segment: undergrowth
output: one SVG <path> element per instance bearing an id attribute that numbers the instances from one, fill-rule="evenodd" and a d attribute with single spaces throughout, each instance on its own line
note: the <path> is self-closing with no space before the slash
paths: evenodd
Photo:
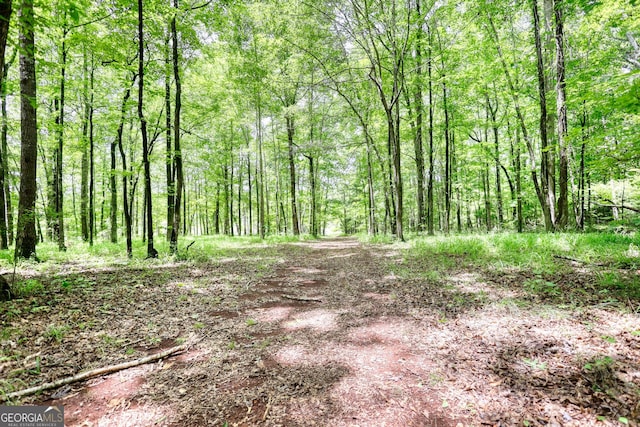
<path id="1" fill-rule="evenodd" d="M 640 239 L 634 235 L 625 235 L 610 233 L 588 233 L 584 234 L 570 233 L 497 233 L 485 235 L 464 235 L 421 237 L 415 238 L 406 254 L 411 260 L 426 263 L 423 268 L 428 269 L 430 264 L 444 270 L 459 267 L 470 267 L 498 274 L 520 273 L 523 277 L 521 288 L 540 299 L 575 302 L 577 293 L 602 302 L 619 302 L 640 301 L 640 278 L 637 273 L 640 268 Z"/>

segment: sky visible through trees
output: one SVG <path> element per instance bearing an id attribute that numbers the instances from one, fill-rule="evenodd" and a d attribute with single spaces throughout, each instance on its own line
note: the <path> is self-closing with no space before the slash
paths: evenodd
<path id="1" fill-rule="evenodd" d="M 540 229 L 555 232 L 632 219 L 640 207 L 638 188 L 640 104 L 640 18 L 635 0 L 545 0 L 495 1 L 397 0 L 243 1 L 171 0 L 40 1 L 2 1 L 1 45 L 7 33 L 3 60 L 0 189 L 0 243 L 5 249 L 14 243 L 16 256 L 31 257 L 38 241 L 52 240 L 64 251 L 68 239 L 122 242 L 130 256 L 133 238 L 147 241 L 147 257 L 157 256 L 153 239 L 167 239 L 172 252 L 178 251 L 178 236 L 211 234 L 244 235 L 355 233 L 390 234 L 402 241 L 407 233 L 440 233 Z"/>

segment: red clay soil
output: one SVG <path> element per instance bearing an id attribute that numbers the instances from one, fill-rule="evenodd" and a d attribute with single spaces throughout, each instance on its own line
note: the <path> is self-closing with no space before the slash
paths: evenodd
<path id="1" fill-rule="evenodd" d="M 5 324 L 4 328 L 21 326 L 25 339 L 13 350 L 22 365 L 30 354 L 39 353 L 40 373 L 18 373 L 14 377 L 32 383 L 49 381 L 83 370 L 130 360 L 186 342 L 193 343 L 186 352 L 155 363 L 146 364 L 23 400 L 28 403 L 65 405 L 66 426 L 438 426 L 504 426 L 515 425 L 584 426 L 637 425 L 640 417 L 640 325 L 638 313 L 613 310 L 600 304 L 570 308 L 542 301 L 527 300 L 517 274 L 507 277 L 466 268 L 463 262 L 436 275 L 429 273 L 438 261 L 404 259 L 397 245 L 365 245 L 347 238 L 240 251 L 235 259 L 154 266 L 154 270 L 113 270 L 91 275 L 91 292 L 72 292 L 60 296 L 69 307 L 85 307 L 74 319 L 68 310 L 58 319 L 37 312 Z M 47 324 L 67 324 L 70 328 L 62 340 L 55 342 L 44 333 Z M 3 340 L 3 350 L 9 349 L 14 339 Z"/>

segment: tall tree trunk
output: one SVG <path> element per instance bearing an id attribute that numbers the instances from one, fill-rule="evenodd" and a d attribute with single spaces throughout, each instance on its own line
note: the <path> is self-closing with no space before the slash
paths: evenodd
<path id="1" fill-rule="evenodd" d="M 487 109 L 491 119 L 491 124 L 493 136 L 495 176 L 496 190 L 497 214 L 497 227 L 501 228 L 504 221 L 503 204 L 501 186 L 500 159 L 499 134 L 499 129 L 497 120 L 498 104 L 498 98 L 495 99 L 495 105 L 491 103 L 488 90 L 486 95 Z"/>
<path id="2" fill-rule="evenodd" d="M 180 59 L 179 54 L 179 42 L 176 24 L 176 18 L 175 14 L 178 10 L 178 0 L 174 0 L 173 5 L 175 10 L 171 23 L 172 50 L 173 62 L 173 75 L 176 87 L 175 94 L 174 135 L 173 167 L 175 174 L 175 201 L 173 217 L 173 226 L 171 232 L 170 249 L 172 253 L 177 253 L 178 247 L 178 233 L 180 229 L 181 219 L 181 211 L 180 209 L 184 184 L 183 165 L 181 146 L 181 101 L 182 89 L 179 63 Z"/>
<path id="3" fill-rule="evenodd" d="M 585 107 L 586 101 L 583 101 L 583 110 L 581 120 L 581 125 L 582 137 L 580 157 L 579 184 L 579 203 L 580 207 L 579 209 L 578 228 L 583 231 L 585 226 L 585 189 L 586 191 L 585 182 L 585 159 L 586 145 L 588 137 L 588 126 L 586 106 Z"/>
<path id="4" fill-rule="evenodd" d="M 144 42 L 143 19 L 143 0 L 138 0 L 138 98 L 138 115 L 140 122 L 140 129 L 142 137 L 142 148 L 144 175 L 145 213 L 146 220 L 147 244 L 147 258 L 156 258 L 158 254 L 157 250 L 154 248 L 152 194 L 151 189 L 151 178 L 149 154 L 149 147 L 147 129 L 147 124 L 143 109 L 144 93 Z"/>
<path id="5" fill-rule="evenodd" d="M 65 83 L 66 83 L 66 68 L 67 56 L 66 39 L 68 34 L 68 30 L 65 23 L 63 26 L 60 59 L 60 87 L 59 98 L 54 100 L 55 109 L 57 110 L 56 122 L 57 146 L 55 150 L 53 171 L 54 193 L 54 236 L 57 240 L 59 251 L 66 251 L 64 230 L 63 191 L 63 156 L 64 134 Z M 66 11 L 63 18 L 66 21 Z"/>
<path id="6" fill-rule="evenodd" d="M 427 187 L 427 226 L 429 235 L 434 235 L 434 197 L 433 193 L 434 171 L 434 140 L 433 136 L 434 120 L 433 95 L 432 67 L 432 44 L 433 42 L 430 27 L 427 27 L 428 35 L 428 57 L 427 61 L 428 75 L 428 88 L 429 110 L 429 121 L 428 134 L 429 146 L 428 151 L 429 165 Z"/>
<path id="7" fill-rule="evenodd" d="M 12 0 L 4 0 L 0 2 L 0 93 L 2 105 L 2 140 L 0 144 L 0 249 L 4 250 L 8 248 L 9 241 L 7 231 L 8 227 L 7 214 L 8 209 L 6 200 L 11 198 L 9 192 L 5 192 L 5 181 L 7 174 L 7 160 L 8 152 L 7 148 L 6 99 L 5 66 L 5 52 L 11 14 L 12 12 Z"/>
<path id="8" fill-rule="evenodd" d="M 547 199 L 540 184 L 536 167 L 536 158 L 532 140 L 528 132 L 522 110 L 520 104 L 518 92 L 514 84 L 511 76 L 510 69 L 505 60 L 497 31 L 491 15 L 488 15 L 488 20 L 490 25 L 491 35 L 493 39 L 508 86 L 514 105 L 520 129 L 524 138 L 529 156 L 530 173 L 533 182 L 537 197 L 544 214 L 545 224 L 548 230 L 553 228 L 550 215 L 550 207 Z"/>
<path id="9" fill-rule="evenodd" d="M 82 123 L 82 149 L 81 172 L 81 194 L 80 211 L 81 233 L 82 237 L 85 242 L 89 242 L 89 222 L 88 215 L 89 193 L 89 140 L 88 136 L 89 128 L 89 111 L 91 107 L 89 99 L 89 74 L 86 48 L 83 52 L 83 70 L 84 74 L 83 83 L 83 91 L 84 111 Z"/>
<path id="10" fill-rule="evenodd" d="M 89 82 L 89 87 L 90 93 L 89 97 L 88 120 L 88 131 L 89 153 L 89 210 L 88 214 L 89 226 L 89 242 L 90 246 L 93 246 L 95 233 L 95 170 L 94 151 L 95 147 L 94 140 L 94 125 L 93 121 L 94 111 L 94 69 L 93 56 L 92 54 Z"/>
<path id="11" fill-rule="evenodd" d="M 447 98 L 447 91 L 446 78 L 443 74 L 442 79 L 443 101 L 443 108 L 445 120 L 444 130 L 445 148 L 445 173 L 444 184 L 445 206 L 444 229 L 446 233 L 449 233 L 451 204 L 451 177 L 450 170 L 451 172 L 450 137 L 449 128 L 450 128 Z"/>
<path id="12" fill-rule="evenodd" d="M 290 180 L 290 192 L 291 214 L 293 234 L 297 237 L 300 233 L 298 217 L 296 195 L 296 175 L 294 153 L 294 132 L 295 134 L 294 118 L 288 113 L 285 118 L 287 127 L 288 145 L 289 174 Z"/>
<path id="13" fill-rule="evenodd" d="M 371 154 L 371 144 L 373 144 L 369 137 L 368 131 L 365 130 L 365 134 L 367 151 L 367 182 L 368 190 L 369 210 L 368 215 L 369 213 L 369 235 L 376 235 L 377 231 L 375 196 L 374 189 L 373 170 Z"/>
<path id="14" fill-rule="evenodd" d="M 393 121 L 389 130 L 390 134 L 389 137 L 391 141 L 392 145 L 393 171 L 393 181 L 395 197 L 395 235 L 398 240 L 404 241 L 403 224 L 403 219 L 404 215 L 403 210 L 403 184 L 401 167 L 400 134 L 400 106 L 397 101 L 392 109 Z"/>
<path id="15" fill-rule="evenodd" d="M 516 128 L 516 139 L 515 146 L 516 144 L 515 155 L 516 183 L 517 207 L 517 231 L 522 234 L 524 227 L 523 211 L 522 198 L 521 170 L 521 162 L 520 155 L 521 157 L 520 146 L 520 129 Z"/>
<path id="16" fill-rule="evenodd" d="M 35 204 L 37 188 L 36 175 L 37 152 L 36 87 L 34 28 L 34 15 L 33 0 L 23 0 L 20 9 L 19 19 L 20 59 L 21 127 L 21 154 L 20 183 L 17 232 L 15 250 L 15 258 L 28 258 L 35 256 L 37 240 L 36 229 L 36 208 Z"/>
<path id="17" fill-rule="evenodd" d="M 305 156 L 309 161 L 309 175 L 311 191 L 311 210 L 310 214 L 311 218 L 311 225 L 310 230 L 313 237 L 318 237 L 317 211 L 317 202 L 316 187 L 315 160 L 313 156 Z"/>
<path id="18" fill-rule="evenodd" d="M 169 23 L 165 40 L 165 115 L 166 123 L 165 138 L 166 142 L 165 157 L 165 167 L 167 194 L 167 241 L 171 242 L 173 225 L 174 220 L 173 218 L 175 207 L 175 187 L 173 165 L 173 149 L 172 132 L 173 124 L 171 110 L 171 81 L 172 77 L 171 42 L 171 23 Z"/>
<path id="19" fill-rule="evenodd" d="M 123 145 L 123 134 L 126 111 L 127 104 L 131 94 L 131 87 L 135 81 L 136 77 L 135 73 L 131 80 L 131 86 L 127 87 L 124 94 L 121 106 L 119 122 L 117 130 L 117 144 L 121 156 L 122 170 L 122 188 L 123 208 L 125 231 L 126 249 L 128 258 L 132 258 L 132 223 L 133 197 L 129 195 L 129 191 L 132 195 L 134 190 L 129 190 L 129 182 L 133 188 L 133 178 L 132 171 L 128 171 L 126 155 Z"/>
<path id="20" fill-rule="evenodd" d="M 112 140 L 110 147 L 110 166 L 109 179 L 110 201 L 110 242 L 116 244 L 118 239 L 118 214 L 117 191 L 117 183 L 116 176 L 117 172 L 116 168 L 117 166 L 116 162 L 117 152 L 117 140 Z"/>
<path id="21" fill-rule="evenodd" d="M 264 166 L 263 143 L 262 120 L 262 108 L 260 94 L 258 91 L 258 98 L 256 112 L 257 141 L 258 147 L 258 168 L 257 175 L 258 183 L 257 187 L 258 195 L 258 220 L 259 234 L 261 239 L 265 238 L 266 227 L 265 220 L 265 189 Z"/>
<path id="22" fill-rule="evenodd" d="M 540 31 L 540 21 L 538 9 L 538 0 L 531 0 L 533 17 L 534 17 L 534 38 L 536 50 L 539 104 L 540 110 L 539 125 L 541 144 L 541 176 L 542 192 L 544 193 L 545 203 L 541 204 L 547 231 L 552 231 L 555 227 L 554 207 L 555 205 L 555 194 L 554 163 L 550 151 L 548 133 L 548 118 L 546 94 L 547 87 L 544 69 L 544 61 Z"/>
<path id="23" fill-rule="evenodd" d="M 556 63 L 557 79 L 556 88 L 557 126 L 559 154 L 559 190 L 556 223 L 558 229 L 566 229 L 568 224 L 569 214 L 568 175 L 569 152 L 566 139 L 567 133 L 567 118 L 565 70 L 564 47 L 563 10 L 563 0 L 554 0 L 555 22 L 556 54 Z"/>
<path id="24" fill-rule="evenodd" d="M 426 216 L 424 196 L 425 190 L 424 178 L 425 172 L 423 142 L 423 97 L 422 88 L 423 84 L 422 77 L 423 72 L 422 61 L 422 30 L 420 27 L 416 34 L 415 61 L 416 59 L 416 73 L 417 83 L 415 87 L 414 99 L 416 114 L 415 126 L 416 126 L 414 146 L 417 182 L 417 225 L 418 231 L 424 231 L 426 223 Z M 416 12 L 417 16 L 421 16 L 421 0 L 416 0 Z"/>
<path id="25" fill-rule="evenodd" d="M 113 140 L 110 145 L 110 169 L 109 178 L 110 200 L 110 242 L 116 244 L 118 239 L 118 212 L 117 189 L 116 175 L 117 171 L 116 169 L 117 165 L 116 161 L 117 141 Z"/>

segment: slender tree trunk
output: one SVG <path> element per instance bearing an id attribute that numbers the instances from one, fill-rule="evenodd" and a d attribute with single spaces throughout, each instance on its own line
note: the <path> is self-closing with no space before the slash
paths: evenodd
<path id="1" fill-rule="evenodd" d="M 556 97 L 557 116 L 558 120 L 557 125 L 559 156 L 559 190 L 556 223 L 558 229 L 564 229 L 568 226 L 569 214 L 568 177 L 569 152 L 566 140 L 567 132 L 567 118 L 565 70 L 564 47 L 563 10 L 563 0 L 554 0 L 556 49 L 556 68 L 557 72 Z"/>
<path id="2" fill-rule="evenodd" d="M 534 38 L 536 50 L 539 104 L 540 108 L 539 126 L 541 142 L 541 177 L 542 191 L 544 194 L 545 202 L 541 204 L 547 231 L 552 231 L 555 227 L 554 207 L 555 205 L 555 182 L 553 170 L 554 168 L 552 156 L 550 154 L 548 131 L 548 118 L 546 94 L 547 90 L 544 69 L 544 60 L 540 32 L 540 22 L 538 8 L 538 0 L 531 0 L 533 17 L 534 17 Z"/>
<path id="3" fill-rule="evenodd" d="M 20 184 L 17 234 L 15 249 L 15 258 L 28 258 L 35 256 L 37 240 L 36 229 L 36 193 L 37 189 L 36 176 L 37 150 L 36 80 L 35 57 L 33 0 L 23 0 L 20 9 L 19 19 L 20 59 L 21 127 L 21 153 Z"/>
<path id="4" fill-rule="evenodd" d="M 588 137 L 588 127 L 586 105 L 585 107 L 586 100 L 583 104 L 583 112 L 581 122 L 582 137 L 580 158 L 579 185 L 579 200 L 580 208 L 578 226 L 580 230 L 584 231 L 585 223 L 585 160 L 586 144 Z"/>
<path id="5" fill-rule="evenodd" d="M 146 220 L 147 250 L 147 258 L 156 258 L 158 254 L 157 250 L 154 248 L 152 194 L 151 189 L 151 178 L 149 154 L 149 147 L 147 129 L 147 122 L 143 112 L 144 90 L 144 42 L 143 19 L 143 0 L 138 0 L 138 42 L 139 46 L 138 51 L 138 115 L 140 122 L 140 129 L 142 137 L 142 147 L 144 175 L 145 213 Z"/>
<path id="6" fill-rule="evenodd" d="M 416 73 L 417 83 L 415 87 L 414 100 L 416 115 L 415 127 L 416 125 L 414 144 L 417 184 L 417 227 L 418 231 L 424 231 L 426 223 L 426 215 L 424 195 L 425 191 L 424 176 L 425 172 L 423 142 L 423 97 L 422 88 L 423 84 L 422 77 L 423 72 L 422 61 L 422 30 L 420 27 L 416 34 L 415 61 L 416 59 Z M 421 0 L 416 0 L 416 12 L 417 16 L 421 16 Z"/>
<path id="7" fill-rule="evenodd" d="M 94 147 L 94 125 L 93 121 L 94 111 L 94 68 L 93 55 L 91 61 L 89 81 L 89 87 L 90 93 L 89 98 L 88 121 L 89 162 L 89 210 L 88 214 L 89 226 L 89 242 L 90 246 L 93 246 L 95 233 L 95 172 Z"/>
<path id="8" fill-rule="evenodd" d="M 83 52 L 83 68 L 84 72 L 83 87 L 84 113 L 82 123 L 82 149 L 81 172 L 81 194 L 80 211 L 81 233 L 82 237 L 85 242 L 89 242 L 89 222 L 88 215 L 89 193 L 89 140 L 88 136 L 89 128 L 89 112 L 90 108 L 89 93 L 89 74 L 86 48 Z"/>
<path id="9" fill-rule="evenodd" d="M 516 141 L 515 158 L 516 180 L 517 209 L 517 231 L 522 234 L 524 227 L 523 211 L 522 198 L 521 170 L 521 163 L 520 156 L 521 158 L 520 145 L 520 130 L 516 127 Z"/>
<path id="10" fill-rule="evenodd" d="M 173 126 L 171 110 L 171 81 L 172 75 L 171 46 L 171 24 L 170 22 L 165 39 L 165 116 L 166 122 L 165 138 L 166 142 L 165 161 L 166 184 L 167 190 L 167 240 L 171 242 L 174 218 L 173 218 L 175 207 L 175 187 L 173 165 L 173 151 L 172 130 Z"/>
<path id="11" fill-rule="evenodd" d="M 429 161 L 429 165 L 427 187 L 427 226 L 429 235 L 434 235 L 434 197 L 433 192 L 434 170 L 434 140 L 433 136 L 434 120 L 433 95 L 432 66 L 432 45 L 433 41 L 430 27 L 427 27 L 428 33 L 428 57 L 427 61 L 428 77 L 429 120 L 428 136 L 429 144 L 428 153 Z"/>
<path id="12" fill-rule="evenodd" d="M 256 124 L 257 131 L 258 157 L 258 181 L 257 190 L 259 194 L 258 197 L 258 218 L 259 234 L 261 239 L 265 238 L 266 227 L 265 220 L 265 190 L 263 144 L 262 119 L 262 108 L 260 96 L 258 92 L 258 98 L 256 112 L 257 117 Z"/>
<path id="13" fill-rule="evenodd" d="M 294 137 L 295 129 L 293 117 L 288 113 L 285 118 L 287 127 L 288 145 L 289 174 L 290 176 L 290 192 L 291 214 L 293 234 L 297 237 L 300 233 L 298 218 L 296 195 L 296 175 L 294 153 Z"/>
<path id="14" fill-rule="evenodd" d="M 133 196 L 129 197 L 129 183 L 133 185 L 132 181 L 133 177 L 131 171 L 128 170 L 126 156 L 123 144 L 123 134 L 127 103 L 130 98 L 131 92 L 131 86 L 126 87 L 121 106 L 119 124 L 117 130 L 117 143 L 121 158 L 122 168 L 122 188 L 123 208 L 125 231 L 126 249 L 128 258 L 132 258 L 132 210 Z M 135 82 L 136 76 L 134 75 L 131 81 L 131 85 Z"/>
<path id="15" fill-rule="evenodd" d="M 181 101 L 182 89 L 179 63 L 180 59 L 179 54 L 179 42 L 176 24 L 176 15 L 178 8 L 178 0 L 174 0 L 173 5 L 175 10 L 171 23 L 171 27 L 173 66 L 173 75 L 176 87 L 175 96 L 174 135 L 174 139 L 173 166 L 175 174 L 175 201 L 173 217 L 173 224 L 170 245 L 170 249 L 172 253 L 177 253 L 178 247 L 178 233 L 180 229 L 181 219 L 181 213 L 180 209 L 184 184 L 183 165 L 181 146 Z"/>
<path id="16" fill-rule="evenodd" d="M 3 78 L 0 90 L 2 122 L 0 131 L 1 133 L 1 147 L 3 155 L 0 160 L 2 168 L 5 172 L 3 188 L 2 189 L 5 198 L 6 214 L 6 221 L 8 244 L 10 244 L 14 241 L 13 212 L 11 192 L 10 178 L 8 174 L 8 137 L 7 92 L 6 79 Z M 12 57 L 9 61 L 2 65 L 3 69 L 3 76 L 7 76 L 10 65 L 17 55 L 18 49 L 14 49 Z"/>
<path id="17" fill-rule="evenodd" d="M 445 122 L 444 128 L 445 150 L 445 173 L 444 182 L 445 208 L 444 229 L 446 233 L 449 233 L 451 204 L 451 195 L 450 191 L 451 185 L 450 164 L 451 166 L 450 145 L 450 136 L 449 129 L 450 125 L 449 120 L 449 115 L 447 99 L 447 88 L 445 76 L 443 74 L 442 79 L 443 101 L 443 106 Z"/>
<path id="18" fill-rule="evenodd" d="M 510 73 L 510 69 L 505 60 L 497 31 L 491 15 L 488 15 L 488 20 L 490 25 L 491 33 L 503 70 L 514 105 L 518 122 L 524 138 L 529 156 L 530 172 L 538 200 L 543 211 L 546 226 L 548 230 L 553 229 L 550 214 L 550 207 L 539 181 L 536 166 L 536 159 L 532 141 L 527 129 L 526 124 L 522 110 L 520 106 L 519 96 Z"/>
<path id="19" fill-rule="evenodd" d="M 9 241 L 7 231 L 10 226 L 7 220 L 7 211 L 9 210 L 7 204 L 7 199 L 10 199 L 10 195 L 6 188 L 5 182 L 7 174 L 7 158 L 8 154 L 7 145 L 7 127 L 6 104 L 6 87 L 5 78 L 6 74 L 5 59 L 5 55 L 6 45 L 12 9 L 12 0 L 4 0 L 0 2 L 0 94 L 2 105 L 2 140 L 0 144 L 0 249 L 4 250 L 8 248 Z"/>
<path id="20" fill-rule="evenodd" d="M 374 188 L 373 171 L 372 161 L 371 154 L 371 144 L 373 143 L 370 139 L 367 131 L 365 129 L 365 133 L 367 152 L 367 182 L 368 188 L 369 210 L 369 234 L 373 236 L 377 233 L 376 213 L 375 198 Z"/>
<path id="21" fill-rule="evenodd" d="M 497 119 L 498 105 L 497 96 L 495 101 L 495 105 L 492 104 L 487 90 L 486 103 L 487 101 L 487 109 L 491 119 L 491 124 L 493 136 L 495 176 L 497 209 L 497 227 L 501 228 L 504 221 L 503 203 L 502 196 L 501 185 L 500 162 L 499 131 Z"/>
<path id="22" fill-rule="evenodd" d="M 117 166 L 116 162 L 117 152 L 117 140 L 113 140 L 110 145 L 110 169 L 109 178 L 110 200 L 110 242 L 116 244 L 118 239 L 118 214 L 117 191 L 117 183 L 116 176 L 117 172 L 116 168 Z"/>
<path id="23" fill-rule="evenodd" d="M 63 189 L 63 157 L 64 135 L 64 119 L 65 97 L 66 71 L 67 54 L 66 41 L 68 30 L 64 24 L 62 36 L 60 66 L 61 66 L 59 98 L 54 100 L 55 109 L 57 110 L 56 122 L 57 146 L 54 152 L 55 163 L 53 168 L 54 196 L 54 221 L 53 225 L 54 229 L 54 236 L 57 240 L 59 251 L 66 251 L 64 230 Z M 66 11 L 63 16 L 66 22 Z"/>
<path id="24" fill-rule="evenodd" d="M 311 191 L 311 210 L 310 214 L 311 218 L 311 225 L 310 230 L 313 237 L 318 237 L 317 212 L 317 202 L 316 187 L 315 168 L 315 160 L 313 156 L 305 156 L 309 161 L 309 175 Z"/>

